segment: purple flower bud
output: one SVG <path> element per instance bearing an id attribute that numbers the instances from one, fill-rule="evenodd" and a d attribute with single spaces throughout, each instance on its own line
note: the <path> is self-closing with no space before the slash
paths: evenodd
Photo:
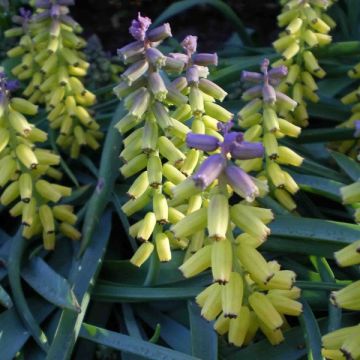
<path id="1" fill-rule="evenodd" d="M 262 88 L 262 93 L 263 101 L 268 104 L 275 104 L 276 100 L 276 96 L 275 89 L 270 85 L 265 83 Z"/>
<path id="2" fill-rule="evenodd" d="M 50 16 L 54 19 L 59 17 L 61 13 L 61 9 L 60 5 L 54 4 L 50 9 Z"/>
<path id="3" fill-rule="evenodd" d="M 151 22 L 150 18 L 146 17 L 142 17 L 139 11 L 138 16 L 138 18 L 133 20 L 129 29 L 130 34 L 137 40 L 142 41 L 146 40 L 145 39 L 145 34 L 152 22 Z"/>
<path id="4" fill-rule="evenodd" d="M 196 66 L 192 66 L 188 68 L 186 72 L 186 78 L 188 83 L 191 84 L 197 84 L 199 81 L 199 72 L 197 67 Z"/>
<path id="5" fill-rule="evenodd" d="M 148 31 L 146 34 L 147 41 L 148 40 L 152 42 L 158 42 L 163 40 L 167 38 L 172 36 L 171 29 L 169 23 L 167 23 Z"/>
<path id="6" fill-rule="evenodd" d="M 189 35 L 185 37 L 185 38 L 181 43 L 182 48 L 188 53 L 186 54 L 190 56 L 195 53 L 197 49 L 197 41 L 198 37 L 197 36 Z"/>
<path id="7" fill-rule="evenodd" d="M 148 60 L 152 65 L 159 68 L 165 65 L 166 63 L 166 58 L 162 53 L 162 52 L 155 48 L 151 48 L 151 47 L 147 49 L 145 53 Z"/>
<path id="8" fill-rule="evenodd" d="M 20 85 L 18 80 L 8 80 L 6 84 L 6 89 L 11 92 L 16 90 L 18 89 Z"/>
<path id="9" fill-rule="evenodd" d="M 218 64 L 218 57 L 216 53 L 210 54 L 212 53 L 198 53 L 193 56 L 193 62 L 198 65 L 206 66 L 213 65 L 217 66 Z"/>
<path id="10" fill-rule="evenodd" d="M 241 143 L 243 140 L 243 133 L 239 132 L 226 132 L 224 136 L 224 140 L 222 144 L 221 145 L 222 153 L 225 154 L 229 153 L 231 148 L 234 144 Z"/>
<path id="11" fill-rule="evenodd" d="M 259 190 L 256 185 L 253 181 L 251 177 L 244 171 L 238 167 L 234 165 L 228 165 L 225 170 L 226 178 L 228 183 L 236 193 L 244 198 L 249 202 L 253 201 L 258 194 L 259 194 Z"/>
<path id="12" fill-rule="evenodd" d="M 268 68 L 270 64 L 270 63 L 269 59 L 265 58 L 264 58 L 261 64 L 260 68 L 262 73 L 265 75 L 268 73 Z"/>
<path id="13" fill-rule="evenodd" d="M 35 2 L 35 6 L 36 8 L 49 9 L 52 5 L 49 0 L 38 0 Z"/>
<path id="14" fill-rule="evenodd" d="M 144 46 L 143 42 L 139 41 L 135 41 L 117 50 L 117 54 L 120 58 L 122 61 L 126 61 L 129 57 L 140 54 L 144 51 Z"/>
<path id="15" fill-rule="evenodd" d="M 356 120 L 354 123 L 355 127 L 354 137 L 360 137 L 360 120 Z"/>
<path id="16" fill-rule="evenodd" d="M 271 69 L 269 72 L 269 77 L 272 79 L 280 79 L 284 77 L 288 74 L 288 68 L 284 65 L 282 65 Z"/>
<path id="17" fill-rule="evenodd" d="M 81 26 L 70 16 L 66 15 L 61 15 L 59 19 L 61 22 L 73 28 L 81 30 Z"/>
<path id="18" fill-rule="evenodd" d="M 263 76 L 261 73 L 246 71 L 242 71 L 241 77 L 241 81 L 248 82 L 253 82 L 258 83 L 262 82 L 263 78 Z"/>
<path id="19" fill-rule="evenodd" d="M 26 21 L 30 20 L 32 14 L 31 10 L 26 9 L 22 7 L 21 7 L 19 11 L 21 17 Z"/>
<path id="20" fill-rule="evenodd" d="M 188 133 L 186 139 L 186 143 L 189 148 L 194 148 L 200 150 L 209 152 L 214 151 L 218 148 L 219 144 L 219 142 L 217 138 L 213 136 L 209 135 L 202 134 Z"/>
<path id="21" fill-rule="evenodd" d="M 276 99 L 282 101 L 280 102 L 286 103 L 289 108 L 289 109 L 294 110 L 296 108 L 297 104 L 297 102 L 285 94 L 281 92 L 276 91 Z"/>
<path id="22" fill-rule="evenodd" d="M 242 98 L 247 101 L 261 96 L 263 87 L 262 85 L 255 85 L 257 86 L 253 86 L 248 89 L 242 94 Z"/>
<path id="23" fill-rule="evenodd" d="M 253 143 L 245 141 L 241 141 L 243 142 L 237 142 L 233 143 L 230 147 L 230 151 L 232 158 L 243 160 L 258 158 L 262 158 L 264 155 L 264 149 L 263 144 L 259 142 Z"/>
<path id="24" fill-rule="evenodd" d="M 164 67 L 167 72 L 172 73 L 180 74 L 182 72 L 185 65 L 185 63 L 181 60 L 166 56 L 165 66 Z"/>
<path id="25" fill-rule="evenodd" d="M 192 177 L 196 185 L 196 186 L 200 187 L 204 190 L 206 188 L 214 181 L 218 178 L 224 169 L 226 165 L 226 159 L 220 154 L 216 154 L 210 156 L 203 162 L 198 170 Z"/>
<path id="26" fill-rule="evenodd" d="M 170 53 L 169 56 L 174 59 L 179 60 L 186 64 L 187 64 L 189 60 L 189 56 L 185 54 L 179 53 Z"/>
<path id="27" fill-rule="evenodd" d="M 182 76 L 177 78 L 172 81 L 171 86 L 175 87 L 178 91 L 181 91 L 185 89 L 188 85 L 186 78 Z"/>

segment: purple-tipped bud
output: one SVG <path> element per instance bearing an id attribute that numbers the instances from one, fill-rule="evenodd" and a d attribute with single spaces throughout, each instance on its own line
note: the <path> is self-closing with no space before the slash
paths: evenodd
<path id="1" fill-rule="evenodd" d="M 198 53 L 193 56 L 193 61 L 196 65 L 207 66 L 212 65 L 217 66 L 218 64 L 218 58 L 217 53 L 212 53 L 214 54 L 208 53 Z"/>
<path id="2" fill-rule="evenodd" d="M 45 9 L 49 9 L 52 5 L 49 0 L 37 0 L 35 3 L 35 7 L 38 8 Z"/>
<path id="3" fill-rule="evenodd" d="M 255 85 L 246 90 L 242 95 L 242 99 L 246 101 L 259 97 L 262 95 L 262 91 L 263 87 L 262 85 Z"/>
<path id="4" fill-rule="evenodd" d="M 145 39 L 145 34 L 152 22 L 151 22 L 150 18 L 146 17 L 142 17 L 139 11 L 138 16 L 138 18 L 133 20 L 129 29 L 130 34 L 137 40 L 142 41 L 146 40 Z"/>
<path id="5" fill-rule="evenodd" d="M 143 42 L 139 41 L 135 41 L 117 50 L 117 54 L 120 58 L 121 60 L 125 62 L 128 58 L 141 54 L 144 50 L 144 46 Z"/>
<path id="6" fill-rule="evenodd" d="M 209 152 L 214 151 L 218 148 L 219 144 L 219 140 L 216 137 L 209 135 L 202 134 L 188 133 L 186 139 L 186 143 L 189 148 L 193 148 L 204 151 Z"/>
<path id="7" fill-rule="evenodd" d="M 182 48 L 188 53 L 186 54 L 190 56 L 195 53 L 197 49 L 197 41 L 198 37 L 197 36 L 189 35 L 185 37 L 185 38 L 181 43 Z"/>
<path id="8" fill-rule="evenodd" d="M 270 70 L 268 76 L 269 74 L 270 79 L 280 79 L 284 77 L 288 74 L 288 68 L 284 65 L 283 65 L 273 68 Z"/>
<path id="9" fill-rule="evenodd" d="M 276 93 L 274 87 L 268 84 L 264 84 L 262 88 L 262 93 L 263 101 L 268 104 L 275 104 L 276 100 Z"/>
<path id="10" fill-rule="evenodd" d="M 191 84 L 197 84 L 199 81 L 199 71 L 197 66 L 192 66 L 188 68 L 186 72 L 186 78 L 188 83 Z"/>
<path id="11" fill-rule="evenodd" d="M 167 38 L 172 36 L 171 29 L 169 23 L 166 23 L 162 25 L 150 30 L 146 33 L 146 39 L 152 42 L 158 42 L 163 40 Z"/>
<path id="12" fill-rule="evenodd" d="M 32 16 L 32 20 L 35 22 L 39 22 L 44 20 L 50 17 L 50 12 L 49 10 L 45 10 L 40 13 L 35 14 Z"/>
<path id="13" fill-rule="evenodd" d="M 175 87 L 178 91 L 181 91 L 185 89 L 188 85 L 186 78 L 182 76 L 177 78 L 172 81 L 171 86 Z"/>
<path id="14" fill-rule="evenodd" d="M 151 47 L 147 49 L 145 53 L 148 60 L 152 65 L 158 68 L 165 66 L 166 62 L 166 58 L 162 53 L 162 52 L 155 48 L 151 48 Z"/>
<path id="15" fill-rule="evenodd" d="M 263 81 L 263 76 L 261 73 L 246 71 L 242 71 L 241 77 L 241 81 L 248 82 L 250 82 L 259 83 Z"/>
<path id="16" fill-rule="evenodd" d="M 354 137 L 360 137 L 360 120 L 356 120 L 354 123 L 355 127 Z"/>
<path id="17" fill-rule="evenodd" d="M 237 142 L 233 143 L 230 147 L 230 151 L 232 158 L 241 160 L 245 160 L 257 158 L 262 158 L 264 155 L 264 146 L 259 142 L 253 143 L 245 141 L 241 141 L 243 142 Z"/>
<path id="18" fill-rule="evenodd" d="M 60 5 L 54 4 L 50 9 L 50 16 L 54 19 L 58 19 L 61 14 L 61 9 Z"/>
<path id="19" fill-rule="evenodd" d="M 61 22 L 71 27 L 79 30 L 80 31 L 81 31 L 81 27 L 71 16 L 65 15 L 61 15 L 59 19 Z"/>
<path id="20" fill-rule="evenodd" d="M 256 185 L 253 181 L 251 177 L 244 171 L 238 167 L 234 165 L 228 165 L 225 170 L 226 178 L 228 183 L 236 193 L 244 198 L 249 202 L 253 201 L 258 194 L 259 196 L 259 190 Z"/>
<path id="21" fill-rule="evenodd" d="M 269 65 L 270 65 L 270 63 L 269 59 L 265 58 L 264 58 L 262 62 L 260 67 L 261 71 L 263 74 L 267 74 Z"/>
<path id="22" fill-rule="evenodd" d="M 297 102 L 285 94 L 281 92 L 276 91 L 276 99 L 286 104 L 286 105 L 289 109 L 293 111 L 296 107 L 297 106 Z"/>
<path id="23" fill-rule="evenodd" d="M 188 63 L 189 59 L 188 55 L 180 53 L 170 53 L 169 56 L 174 59 L 179 60 L 186 64 Z"/>
<path id="24" fill-rule="evenodd" d="M 206 188 L 214 181 L 218 178 L 223 171 L 226 165 L 226 160 L 223 156 L 219 154 L 215 154 L 208 157 L 201 165 L 199 169 L 192 177 L 196 185 L 204 190 Z"/>

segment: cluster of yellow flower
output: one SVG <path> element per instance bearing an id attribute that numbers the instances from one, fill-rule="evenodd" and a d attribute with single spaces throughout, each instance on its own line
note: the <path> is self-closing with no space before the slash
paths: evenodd
<path id="1" fill-rule="evenodd" d="M 324 70 L 320 67 L 312 49 L 321 46 L 329 44 L 332 40 L 329 31 L 337 25 L 332 18 L 325 12 L 328 7 L 332 5 L 333 1 L 303 0 L 305 1 L 289 0 L 283 0 L 279 3 L 283 6 L 281 14 L 278 17 L 278 23 L 279 27 L 285 27 L 284 31 L 280 33 L 279 38 L 272 44 L 277 52 L 281 53 L 282 59 L 273 64 L 277 66 L 283 64 L 289 68 L 289 72 L 287 76 L 280 85 L 280 90 L 285 93 L 289 93 L 298 104 L 293 115 L 286 118 L 293 123 L 300 126 L 307 126 L 309 118 L 305 99 L 315 103 L 320 99 L 316 93 L 318 88 L 314 76 L 318 78 L 323 78 L 326 74 Z"/>
<path id="2" fill-rule="evenodd" d="M 0 186 L 4 189 L 1 193 L 0 201 L 2 205 L 7 206 L 11 205 L 10 214 L 15 217 L 21 215 L 23 227 L 23 235 L 26 239 L 42 233 L 45 248 L 49 250 L 53 249 L 55 245 L 55 235 L 58 230 L 66 236 L 75 240 L 80 239 L 80 234 L 73 226 L 77 219 L 73 212 L 72 206 L 55 204 L 62 198 L 71 195 L 71 189 L 57 184 L 44 179 L 51 178 L 58 182 L 62 176 L 60 171 L 52 167 L 59 164 L 60 160 L 59 156 L 44 148 L 37 148 L 36 143 L 47 141 L 47 134 L 28 122 L 25 115 L 35 115 L 38 107 L 23 98 L 11 98 L 9 82 L 5 79 L 5 74 L 0 73 Z"/>
<path id="3" fill-rule="evenodd" d="M 58 129 L 59 133 L 57 143 L 64 149 L 69 149 L 71 157 L 78 158 L 82 146 L 87 146 L 96 150 L 99 146 L 99 141 L 103 136 L 98 124 L 87 108 L 96 102 L 96 96 L 85 88 L 80 78 L 86 75 L 89 64 L 85 59 L 85 55 L 80 49 L 84 47 L 85 41 L 76 34 L 81 31 L 80 26 L 68 15 L 69 9 L 59 0 L 52 2 L 38 2 L 35 15 L 23 10 L 21 15 L 14 18 L 19 26 L 5 31 L 5 37 L 20 37 L 19 44 L 8 51 L 7 56 L 12 57 L 21 57 L 20 63 L 12 69 L 12 73 L 20 80 L 30 80 L 23 94 L 34 104 L 44 103 L 48 112 L 48 118 L 51 128 Z"/>

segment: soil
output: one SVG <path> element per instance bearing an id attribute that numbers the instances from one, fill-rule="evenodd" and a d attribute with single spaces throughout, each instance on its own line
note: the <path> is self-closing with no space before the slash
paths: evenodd
<path id="1" fill-rule="evenodd" d="M 132 19 L 136 17 L 138 12 L 153 19 L 157 18 L 165 9 L 176 1 L 157 0 L 159 1 L 143 0 L 78 0 L 72 10 L 74 17 L 84 28 L 86 38 L 95 33 L 100 37 L 105 49 L 114 52 L 118 48 L 129 42 L 130 38 L 128 29 Z M 201 5 L 190 9 L 170 20 L 173 34 L 178 40 L 182 40 L 187 34 L 198 35 L 202 51 L 215 51 L 220 48 L 222 43 L 228 39 L 234 30 L 230 22 L 223 17 L 216 9 L 208 5 Z M 276 23 L 276 17 L 279 12 L 278 2 L 274 0 L 224 0 L 235 12 L 244 23 L 246 27 L 255 31 L 255 38 L 258 45 L 263 46 L 269 45 L 276 36 L 277 32 Z"/>

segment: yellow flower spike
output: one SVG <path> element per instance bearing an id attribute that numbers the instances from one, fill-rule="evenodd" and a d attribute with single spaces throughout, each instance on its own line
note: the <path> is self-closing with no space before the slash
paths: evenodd
<path id="1" fill-rule="evenodd" d="M 237 318 L 231 319 L 229 325 L 228 340 L 230 344 L 240 347 L 243 345 L 248 330 L 250 326 L 250 312 L 248 306 L 242 306 Z"/>
<path id="2" fill-rule="evenodd" d="M 201 310 L 201 316 L 205 318 L 206 320 L 211 321 L 213 320 L 220 314 L 221 310 L 221 285 L 215 284 L 213 284 L 218 286 L 211 287 L 211 290 L 208 295 Z"/>
<path id="3" fill-rule="evenodd" d="M 264 110 L 263 115 L 263 119 L 264 127 L 270 132 L 275 132 L 279 130 L 279 124 L 277 115 L 274 109 L 270 107 L 266 107 Z"/>
<path id="4" fill-rule="evenodd" d="M 193 213 L 193 212 L 198 210 L 201 208 L 203 200 L 201 195 L 199 194 L 197 194 L 190 197 L 189 200 L 187 207 L 186 212 L 187 215 Z"/>
<path id="5" fill-rule="evenodd" d="M 148 212 L 145 216 L 143 221 L 138 231 L 137 236 L 136 236 L 138 240 L 142 242 L 147 241 L 149 240 L 155 228 L 156 222 L 156 218 L 154 213 L 152 212 Z"/>
<path id="6" fill-rule="evenodd" d="M 189 246 L 189 250 L 190 254 L 194 254 L 195 253 L 200 249 L 201 249 L 204 244 L 205 237 L 205 233 L 204 231 L 200 231 L 192 235 Z"/>
<path id="7" fill-rule="evenodd" d="M 73 226 L 72 225 L 65 222 L 64 222 L 60 224 L 59 229 L 61 233 L 62 233 L 70 239 L 73 240 L 80 240 L 81 236 L 81 233 Z"/>
<path id="8" fill-rule="evenodd" d="M 73 208 L 72 206 L 64 205 L 56 205 L 58 206 L 54 206 L 52 210 L 53 212 L 54 217 L 58 220 L 74 225 L 75 224 L 77 220 L 77 216 L 73 213 Z"/>
<path id="9" fill-rule="evenodd" d="M 9 212 L 12 217 L 16 217 L 21 215 L 23 211 L 25 203 L 21 201 L 17 203 L 9 210 Z"/>
<path id="10" fill-rule="evenodd" d="M 170 230 L 174 233 L 175 237 L 178 238 L 186 237 L 195 233 L 205 228 L 207 224 L 207 209 L 202 208 L 188 215 L 172 226 Z"/>
<path id="11" fill-rule="evenodd" d="M 259 328 L 259 324 L 257 318 L 257 317 L 254 311 L 250 311 L 250 317 L 249 326 L 244 340 L 243 345 L 248 345 L 254 338 Z"/>
<path id="12" fill-rule="evenodd" d="M 346 360 L 346 358 L 344 354 L 339 350 L 336 350 L 322 349 L 321 354 L 322 352 L 322 356 L 329 360 Z"/>
<path id="13" fill-rule="evenodd" d="M 266 261 L 261 254 L 261 253 L 251 246 L 244 244 L 239 244 L 236 250 L 236 254 L 240 261 L 243 266 L 250 275 L 253 280 L 258 283 L 263 284 L 267 284 L 274 276 L 274 272 L 271 270 Z"/>
<path id="14" fill-rule="evenodd" d="M 354 333 L 350 337 L 346 339 L 340 349 L 343 354 L 345 355 L 346 359 L 359 359 L 360 357 L 360 344 L 359 340 L 360 334 L 360 328 L 359 328 L 354 331 Z"/>
<path id="15" fill-rule="evenodd" d="M 340 188 L 340 191 L 342 198 L 344 204 L 349 204 L 353 203 L 358 202 L 360 201 L 360 182 L 358 181 L 354 183 Z"/>
<path id="16" fill-rule="evenodd" d="M 275 160 L 277 159 L 279 155 L 278 144 L 277 140 L 274 134 L 272 133 L 265 133 L 263 137 L 263 144 L 265 148 L 265 152 L 269 159 Z"/>
<path id="17" fill-rule="evenodd" d="M 9 142 L 10 138 L 10 134 L 8 130 L 6 129 L 1 129 L 0 136 L 0 153 L 5 149 Z"/>
<path id="18" fill-rule="evenodd" d="M 214 242 L 212 246 L 211 261 L 212 273 L 214 281 L 220 284 L 224 284 L 228 283 L 230 277 L 232 266 L 232 245 L 229 239 L 222 239 L 224 240 Z"/>
<path id="19" fill-rule="evenodd" d="M 32 103 L 27 100 L 21 98 L 17 98 L 15 97 L 10 100 L 10 104 L 13 109 L 18 112 L 23 114 L 30 115 L 34 115 L 36 114 L 38 110 L 38 106 Z"/>
<path id="20" fill-rule="evenodd" d="M 230 208 L 230 217 L 233 222 L 242 230 L 257 239 L 263 241 L 270 234 L 270 230 L 259 218 L 254 216 L 247 211 L 248 209 L 242 206 L 235 205 Z"/>
<path id="21" fill-rule="evenodd" d="M 275 187 L 280 188 L 284 187 L 284 183 L 285 181 L 283 172 L 278 164 L 274 162 L 269 162 L 271 163 L 268 163 L 266 168 L 268 175 Z"/>
<path id="22" fill-rule="evenodd" d="M 53 233 L 55 230 L 55 225 L 53 213 L 51 209 L 48 205 L 41 205 L 39 208 L 39 215 L 41 223 L 45 233 Z"/>
<path id="23" fill-rule="evenodd" d="M 175 146 L 169 139 L 164 136 L 161 136 L 158 141 L 158 145 L 160 154 L 164 157 L 171 163 L 175 165 L 182 163 L 185 158 L 185 155 L 178 149 Z"/>
<path id="24" fill-rule="evenodd" d="M 159 224 L 166 224 L 168 221 L 168 205 L 166 197 L 161 193 L 155 193 L 153 197 L 153 209 L 155 214 L 156 220 Z"/>
<path id="25" fill-rule="evenodd" d="M 27 168 L 32 169 L 36 169 L 37 166 L 39 162 L 34 153 L 30 147 L 24 144 L 21 144 L 16 147 L 16 155 L 18 158 Z"/>
<path id="26" fill-rule="evenodd" d="M 34 152 L 35 155 L 41 165 L 58 165 L 60 162 L 60 156 L 57 154 L 55 154 L 48 150 L 44 149 L 35 149 Z"/>
<path id="27" fill-rule="evenodd" d="M 184 180 L 185 182 L 186 177 L 183 173 L 174 166 L 169 163 L 164 163 L 162 169 L 163 176 L 171 182 L 176 185 L 182 183 Z M 186 161 L 187 160 L 185 160 L 184 165 Z"/>
<path id="28" fill-rule="evenodd" d="M 188 278 L 197 275 L 211 266 L 211 261 L 212 245 L 207 245 L 202 248 L 194 254 L 179 267 L 179 269 L 182 273 L 184 277 Z"/>
<path id="29" fill-rule="evenodd" d="M 20 113 L 16 111 L 10 111 L 8 116 L 9 120 L 9 123 L 14 130 L 18 133 L 25 137 L 28 136 L 32 129 L 32 125 L 28 123 L 28 122 L 24 116 Z"/>
<path id="30" fill-rule="evenodd" d="M 226 238 L 226 234 L 228 226 L 229 218 L 229 207 L 228 200 L 226 196 L 222 194 L 215 194 L 211 196 L 209 206 L 207 210 L 207 225 L 209 237 L 214 238 L 216 240 L 223 240 Z"/>
<path id="31" fill-rule="evenodd" d="M 42 180 L 38 180 L 35 184 L 35 187 L 38 193 L 44 198 L 54 202 L 58 202 L 62 196 L 60 192 L 50 183 L 48 181 L 44 180 L 40 179 Z"/>
<path id="32" fill-rule="evenodd" d="M 33 198 L 32 198 L 29 203 L 25 203 L 22 210 L 22 224 L 26 226 L 31 226 L 34 218 L 36 214 L 36 209 L 37 203 L 35 199 Z"/>
<path id="33" fill-rule="evenodd" d="M 147 170 L 149 185 L 153 188 L 158 188 L 162 183 L 162 163 L 160 157 L 157 155 L 150 155 L 147 162 Z"/>
<path id="34" fill-rule="evenodd" d="M 259 327 L 266 337 L 271 344 L 275 346 L 283 342 L 284 341 L 284 337 L 282 332 L 280 329 L 276 329 L 274 330 L 268 327 L 262 320 L 258 318 Z"/>
<path id="35" fill-rule="evenodd" d="M 338 266 L 344 267 L 349 266 L 360 264 L 360 240 L 358 240 L 353 243 L 334 253 L 334 256 Z"/>
<path id="36" fill-rule="evenodd" d="M 299 136 L 301 132 L 301 128 L 295 125 L 284 119 L 278 118 L 279 126 L 280 131 L 285 135 L 292 137 L 297 137 Z"/>
<path id="37" fill-rule="evenodd" d="M 289 148 L 285 146 L 279 146 L 278 149 L 278 157 L 276 160 L 277 163 L 285 165 L 301 166 L 302 162 L 303 162 L 304 158 L 299 155 L 295 152 Z"/>
<path id="38" fill-rule="evenodd" d="M 149 258 L 152 253 L 154 249 L 154 245 L 150 242 L 144 242 L 137 250 L 130 260 L 131 263 L 136 266 L 139 267 Z"/>
<path id="39" fill-rule="evenodd" d="M 260 110 L 262 106 L 262 101 L 259 99 L 257 98 L 251 101 L 242 108 L 238 113 L 238 118 L 240 119 L 244 119 L 247 117 L 256 113 Z"/>
<path id="40" fill-rule="evenodd" d="M 262 239 L 256 238 L 246 233 L 242 233 L 236 237 L 235 242 L 237 244 L 245 244 L 251 246 L 255 248 L 259 247 L 260 245 L 264 243 L 265 239 Z"/>
<path id="41" fill-rule="evenodd" d="M 284 179 L 285 180 L 284 185 L 285 189 L 291 194 L 295 194 L 300 189 L 298 185 L 295 181 L 290 174 L 285 171 L 283 171 Z M 282 189 L 275 189 L 275 193 L 281 190 Z M 280 202 L 282 203 L 281 200 Z"/>
<path id="42" fill-rule="evenodd" d="M 121 174 L 126 178 L 131 176 L 142 170 L 147 166 L 147 162 L 148 158 L 145 154 L 139 154 L 139 155 L 130 160 L 129 162 L 123 165 L 120 169 Z"/>
<path id="43" fill-rule="evenodd" d="M 301 303 L 284 296 L 280 295 L 272 294 L 268 294 L 267 296 L 277 311 L 282 314 L 294 316 L 299 316 L 302 312 L 302 305 Z"/>
<path id="44" fill-rule="evenodd" d="M 229 282 L 222 287 L 222 306 L 224 317 L 235 318 L 239 315 L 241 308 L 243 296 L 243 278 L 239 273 L 235 272 L 231 272 L 229 279 Z"/>
<path id="45" fill-rule="evenodd" d="M 214 323 L 214 329 L 219 335 L 223 335 L 227 333 L 229 330 L 230 322 L 230 318 L 225 318 L 223 312 L 216 320 Z"/>
<path id="46" fill-rule="evenodd" d="M 294 211 L 297 207 L 297 205 L 288 192 L 282 189 L 275 189 L 274 191 L 274 195 L 277 201 L 282 205 L 288 210 L 290 211 Z"/>
<path id="47" fill-rule="evenodd" d="M 273 331 L 280 328 L 283 323 L 283 321 L 279 313 L 275 308 L 269 299 L 262 293 L 258 292 L 254 292 L 249 296 L 248 300 L 250 305 L 254 311 L 260 321 L 264 323 L 266 327 L 267 327 Z"/>
<path id="48" fill-rule="evenodd" d="M 7 186 L 7 187 L 3 192 L 0 198 L 0 201 L 3 206 L 7 206 L 17 199 L 20 193 L 19 184 L 19 183 L 20 182 L 16 181 Z"/>
<path id="49" fill-rule="evenodd" d="M 170 243 L 168 236 L 164 233 L 157 233 L 155 238 L 156 248 L 157 253 L 160 261 L 163 262 L 167 262 L 171 260 L 172 256 L 171 254 Z"/>
<path id="50" fill-rule="evenodd" d="M 42 238 L 43 236 L 43 242 L 45 251 L 46 250 L 52 250 L 55 248 L 55 244 L 56 238 L 55 233 L 48 233 L 44 232 Z"/>
<path id="51" fill-rule="evenodd" d="M 360 310 L 360 280 L 356 281 L 342 289 L 338 291 L 333 291 L 330 295 L 330 299 L 331 303 L 338 307 L 350 310 Z"/>
<path id="52" fill-rule="evenodd" d="M 273 289 L 268 291 L 268 294 L 272 294 L 281 296 L 286 297 L 293 300 L 300 298 L 301 293 L 301 289 L 295 286 L 289 290 Z"/>
<path id="53" fill-rule="evenodd" d="M 322 344 L 323 348 L 332 350 L 339 349 L 346 340 L 352 337 L 359 331 L 360 327 L 359 325 L 355 325 L 357 326 L 346 327 L 338 329 L 334 331 L 323 336 L 322 337 Z"/>
<path id="54" fill-rule="evenodd" d="M 277 271 L 267 284 L 263 285 L 259 284 L 261 288 L 269 290 L 273 289 L 284 290 L 291 290 L 293 286 L 296 279 L 296 275 L 293 271 L 289 270 L 279 270 L 281 271 Z"/>

